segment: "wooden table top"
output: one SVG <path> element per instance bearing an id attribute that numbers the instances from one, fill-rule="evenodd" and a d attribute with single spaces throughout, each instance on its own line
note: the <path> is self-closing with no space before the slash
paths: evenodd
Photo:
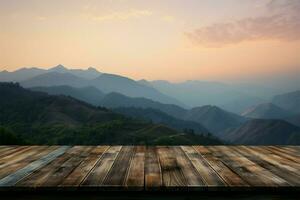
<path id="1" fill-rule="evenodd" d="M 183 191 L 232 190 L 256 190 L 269 188 L 273 190 L 287 189 L 300 191 L 300 146 L 197 146 L 69 146 L 0 146 L 0 190 L 37 190 L 41 189 L 68 190 L 85 190 L 116 191 L 123 190 L 136 191 L 179 190 Z"/>

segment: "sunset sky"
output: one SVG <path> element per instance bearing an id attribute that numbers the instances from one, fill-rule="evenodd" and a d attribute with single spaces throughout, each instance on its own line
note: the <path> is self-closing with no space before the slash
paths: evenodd
<path id="1" fill-rule="evenodd" d="M 103 72 L 120 74 L 137 79 L 145 78 L 151 80 L 160 79 L 179 81 L 191 79 L 208 80 L 217 80 L 240 79 L 244 77 L 272 74 L 292 73 L 300 71 L 300 0 L 294 0 L 42 0 L 0 0 L 0 70 L 7 70 L 11 71 L 23 67 L 29 67 L 33 66 L 47 68 L 60 64 L 74 68 L 86 68 L 92 66 Z"/>

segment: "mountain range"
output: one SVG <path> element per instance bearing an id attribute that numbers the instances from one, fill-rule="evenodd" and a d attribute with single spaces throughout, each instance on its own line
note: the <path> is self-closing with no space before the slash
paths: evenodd
<path id="1" fill-rule="evenodd" d="M 0 103 L 0 123 L 1 129 L 0 134 L 0 138 L 14 138 L 29 144 L 165 144 L 202 144 L 221 144 L 219 140 L 206 134 L 197 134 L 185 132 L 180 132 L 161 124 L 155 124 L 140 120 L 135 120 L 114 112 L 105 108 L 96 107 L 82 101 L 63 95 L 51 95 L 41 92 L 37 92 L 22 88 L 19 84 L 11 83 L 0 83 L 0 92 L 1 96 Z"/>
<path id="2" fill-rule="evenodd" d="M 259 119 L 255 119 L 246 122 L 241 126 L 237 128 L 225 131 L 221 136 L 221 138 L 231 143 L 237 144 L 252 145 L 299 145 L 300 143 L 300 128 L 289 123 L 283 120 L 273 120 Z"/>
<path id="3" fill-rule="evenodd" d="M 264 104 L 259 104 L 248 109 L 242 113 L 242 116 L 249 118 L 266 119 L 283 119 L 288 117 L 291 116 L 291 113 L 271 103 L 262 103 Z"/>
<path id="4" fill-rule="evenodd" d="M 26 137 L 37 143 L 45 143 L 46 133 L 53 139 L 49 143 L 56 144 L 67 141 L 71 143 L 80 143 L 79 137 L 87 137 L 80 134 L 79 130 L 91 134 L 91 130 L 96 131 L 107 132 L 102 136 L 109 139 L 103 139 L 106 143 L 113 142 L 119 143 L 123 141 L 127 144 L 133 143 L 138 144 L 143 142 L 153 144 L 157 141 L 166 141 L 166 138 L 179 138 L 187 141 L 194 137 L 202 137 L 201 142 L 205 141 L 206 136 L 210 142 L 210 133 L 230 143 L 241 144 L 295 144 L 299 138 L 297 129 L 300 125 L 300 91 L 285 93 L 281 94 L 274 88 L 257 85 L 241 84 L 240 85 L 205 81 L 187 81 L 179 83 L 172 83 L 165 81 L 152 81 L 142 80 L 138 81 L 122 76 L 100 72 L 93 68 L 83 69 L 68 69 L 61 65 L 46 70 L 37 68 L 24 68 L 11 72 L 4 71 L 0 72 L 0 81 L 11 82 L 19 82 L 22 87 L 17 84 L 9 83 L 0 83 L 4 85 L 18 86 L 18 93 L 13 93 L 20 101 L 13 100 L 8 109 L 11 109 L 11 113 L 7 111 L 7 116 L 1 115 L 0 128 L 0 133 L 10 140 L 25 141 Z M 147 132 L 152 129 L 152 134 L 156 134 L 153 130 L 160 132 L 167 131 L 165 139 L 148 140 L 143 131 Z M 7 88 L 17 91 L 16 87 L 8 87 L 1 91 L 1 97 L 6 95 Z M 115 121 L 121 121 L 122 130 L 117 131 Z M 133 130 L 132 135 L 125 125 L 124 121 L 128 122 L 128 126 Z M 0 99 L 1 109 L 5 109 L 6 104 L 1 104 L 4 99 Z M 104 120 L 108 116 L 114 116 L 118 119 L 108 118 L 108 122 Z M 144 136 L 140 140 L 136 132 Z M 94 142 L 88 137 L 86 143 Z M 112 127 L 112 130 L 107 131 L 107 127 Z M 76 139 L 68 138 L 71 134 Z M 174 144 L 180 142 L 173 139 Z M 40 118 L 35 118 L 32 113 Z M 39 134 L 33 134 L 36 130 Z M 34 108 L 33 104 L 39 106 Z M 24 136 L 23 132 L 29 135 Z M 28 113 L 28 118 L 24 116 Z M 62 131 L 62 135 L 57 134 Z"/>
<path id="5" fill-rule="evenodd" d="M 286 93 L 279 95 L 274 96 L 272 100 L 272 103 L 289 111 L 296 114 L 300 114 L 300 90 L 297 91 Z"/>
<path id="6" fill-rule="evenodd" d="M 74 87 L 87 87 L 91 86 L 96 88 L 100 90 L 105 93 L 116 92 L 129 96 L 134 97 L 144 97 L 148 98 L 165 103 L 177 104 L 183 106 L 184 104 L 175 99 L 164 94 L 152 87 L 146 86 L 140 83 L 129 78 L 111 74 L 103 73 L 99 72 L 93 68 L 89 68 L 86 70 L 72 69 L 68 69 L 61 65 L 56 66 L 47 70 L 35 68 L 25 68 L 18 70 L 14 72 L 8 72 L 6 71 L 0 72 L 0 81 L 8 82 L 9 81 L 20 82 L 21 85 L 26 88 L 39 87 L 45 87 L 66 85 Z"/>

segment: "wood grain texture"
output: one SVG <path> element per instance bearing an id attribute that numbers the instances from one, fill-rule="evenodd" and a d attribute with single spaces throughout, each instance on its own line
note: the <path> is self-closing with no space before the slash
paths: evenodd
<path id="1" fill-rule="evenodd" d="M 162 182 L 164 187 L 175 187 L 186 186 L 189 184 L 188 183 L 183 173 L 183 169 L 180 167 L 178 162 L 176 158 L 177 156 L 174 152 L 171 147 L 157 147 L 157 152 L 159 159 L 161 167 L 162 178 Z"/>
<path id="2" fill-rule="evenodd" d="M 156 147 L 147 147 L 145 169 L 145 188 L 149 190 L 156 188 L 158 188 L 162 186 L 162 177 L 161 168 L 159 160 L 156 149 Z"/>
<path id="3" fill-rule="evenodd" d="M 189 159 L 192 163 L 194 167 L 197 171 L 200 177 L 202 178 L 203 182 L 206 186 L 223 186 L 227 184 L 225 183 L 224 183 L 222 179 L 217 173 L 202 156 L 202 155 L 197 152 L 192 146 L 183 146 L 181 147 Z"/>
<path id="4" fill-rule="evenodd" d="M 116 187 L 124 186 L 127 178 L 127 176 L 129 169 L 131 160 L 134 154 L 134 152 L 135 148 L 132 146 L 123 146 L 121 150 L 118 155 L 113 164 L 103 183 L 103 185 L 108 186 L 118 186 Z"/>
<path id="5" fill-rule="evenodd" d="M 299 176 L 291 171 L 287 170 L 283 167 L 280 165 L 275 166 L 277 165 L 272 164 L 272 162 L 268 162 L 268 160 L 262 159 L 251 151 L 251 149 L 244 147 L 231 147 L 235 150 L 240 153 L 244 156 L 250 160 L 254 162 L 260 166 L 268 170 L 274 174 L 285 180 L 291 185 L 296 186 L 300 184 L 300 176 Z"/>
<path id="6" fill-rule="evenodd" d="M 0 180 L 0 186 L 6 186 L 4 187 L 12 186 L 21 181 L 25 178 L 29 176 L 37 170 L 41 168 L 46 165 L 52 161 L 56 158 L 63 154 L 68 148 L 69 147 L 61 147 L 57 149 L 41 158 L 29 164 L 25 167 L 5 177 Z M 30 186 L 31 188 L 31 185 L 27 185 L 25 186 Z"/>
<path id="7" fill-rule="evenodd" d="M 0 179 L 12 173 L 13 173 L 38 159 L 46 155 L 52 151 L 58 148 L 58 147 L 53 146 L 49 147 L 43 146 L 45 147 L 40 147 L 32 148 L 29 154 L 28 150 L 25 154 L 24 153 L 25 157 L 19 157 L 24 159 L 17 159 L 17 161 L 15 160 L 13 160 L 17 162 L 7 162 L 8 165 L 3 165 L 6 167 L 1 167 L 0 170 Z"/>
<path id="8" fill-rule="evenodd" d="M 145 156 L 145 152 L 146 148 L 143 146 L 136 146 L 135 149 L 133 157 L 132 157 L 128 173 L 127 179 L 125 185 L 129 187 L 133 187 L 142 188 L 144 187 L 144 176 L 145 178 L 144 172 Z"/>
<path id="9" fill-rule="evenodd" d="M 90 152 L 82 161 L 67 177 L 63 180 L 60 186 L 79 186 L 87 176 L 92 169 L 96 164 L 103 154 L 108 148 L 108 146 L 96 146 L 98 147 L 93 147 L 93 148 Z"/>
<path id="10" fill-rule="evenodd" d="M 215 156 L 219 158 L 228 166 L 232 169 L 251 185 L 260 186 L 289 186 L 288 182 L 262 167 L 253 162 L 232 149 L 226 146 L 219 146 L 217 147 L 207 147 L 213 152 Z"/>
<path id="11" fill-rule="evenodd" d="M 299 154 L 300 148 L 296 146 L 147 146 L 75 146 L 71 147 L 65 146 L 0 146 L 0 170 L 0 190 L 18 188 L 41 189 L 46 188 L 63 190 L 72 188 L 76 189 L 107 190 L 132 190 L 136 191 L 151 190 L 194 190 L 201 191 L 209 189 L 215 191 L 227 189 L 231 190 L 254 191 L 260 188 L 273 188 L 273 190 L 288 189 L 300 191 L 300 171 Z"/>
<path id="12" fill-rule="evenodd" d="M 99 186 L 103 185 L 103 183 L 105 179 L 120 151 L 122 147 L 120 146 L 111 146 L 102 156 L 91 171 L 82 184 L 84 186 L 91 186 L 89 187 Z"/>
<path id="13" fill-rule="evenodd" d="M 203 157 L 216 172 L 228 186 L 235 187 L 246 187 L 250 185 L 246 182 L 246 181 L 242 179 L 242 177 L 237 174 L 237 173 L 225 164 L 222 160 L 217 157 L 215 157 L 211 151 L 206 147 L 202 146 L 194 146 L 194 147 Z"/>

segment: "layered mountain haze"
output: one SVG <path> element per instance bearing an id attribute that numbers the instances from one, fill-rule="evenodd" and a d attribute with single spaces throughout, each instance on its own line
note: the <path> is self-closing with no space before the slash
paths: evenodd
<path id="1" fill-rule="evenodd" d="M 10 131 L 1 131 L 7 139 L 10 132 L 11 138 L 18 138 L 18 141 L 22 141 L 29 144 L 168 144 L 168 138 L 171 144 L 197 144 L 203 142 L 203 144 L 220 144 L 219 140 L 208 135 L 179 132 L 174 129 L 161 125 L 154 124 L 141 120 L 135 120 L 109 110 L 104 108 L 98 108 L 86 103 L 67 96 L 55 96 L 40 92 L 35 92 L 22 88 L 18 84 L 8 83 L 0 83 L 0 90 L 1 95 L 0 104 L 1 111 L 0 116 L 0 120 L 3 130 L 12 130 Z M 153 132 L 162 134 L 155 134 Z"/>
<path id="2" fill-rule="evenodd" d="M 151 82 L 147 82 L 148 85 L 152 85 L 153 87 L 166 94 L 179 100 L 189 106 L 194 107 L 206 105 L 215 105 L 220 107 L 228 111 L 233 112 L 239 114 L 247 108 L 256 104 L 264 102 L 265 96 L 261 95 L 257 95 L 250 92 L 246 92 L 249 90 L 238 86 L 240 84 L 235 85 L 218 82 L 200 81 L 187 81 L 179 83 L 171 83 L 167 81 L 153 81 Z M 254 85 L 253 88 L 249 91 L 253 91 Z"/>
<path id="3" fill-rule="evenodd" d="M 179 131 L 182 131 L 187 132 L 185 131 L 193 132 L 196 134 L 205 134 L 210 133 L 204 126 L 199 123 L 192 121 L 184 120 L 174 117 L 171 116 L 159 110 L 151 108 L 147 108 L 127 107 L 119 107 L 112 110 L 114 111 L 125 115 L 131 117 L 138 119 L 142 119 L 156 123 L 163 124 L 173 128 Z"/>
<path id="4" fill-rule="evenodd" d="M 62 65 L 58 65 L 52 68 L 47 69 L 43 69 L 35 67 L 26 67 L 12 72 L 4 71 L 0 72 L 0 81 L 4 82 L 6 81 L 10 81 L 19 82 L 27 80 L 37 76 L 51 72 L 66 73 L 72 74 L 81 78 L 89 79 L 93 79 L 102 74 L 94 68 L 90 67 L 89 68 L 85 70 L 81 69 L 68 69 Z"/>
<path id="5" fill-rule="evenodd" d="M 288 145 L 286 144 L 295 145 L 300 145 L 300 128 L 282 120 L 276 120 L 254 119 L 256 120 L 251 120 L 245 123 L 239 127 L 234 129 L 228 130 L 220 136 L 225 140 L 235 144 L 256 145 Z"/>
<path id="6" fill-rule="evenodd" d="M 91 86 L 80 88 L 76 88 L 66 85 L 60 85 L 62 86 L 42 87 L 38 87 L 28 88 L 31 90 L 35 91 L 39 91 L 47 93 L 51 95 L 63 95 L 70 96 L 77 99 L 81 100 L 96 106 L 99 106 L 99 103 L 101 100 L 105 95 L 105 94 L 96 88 Z"/>
<path id="7" fill-rule="evenodd" d="M 138 82 L 126 77 L 110 74 L 103 74 L 90 82 L 91 85 L 96 87 L 102 91 L 106 93 L 115 92 L 123 94 L 127 96 L 134 97 L 143 97 L 148 98 L 164 103 L 184 105 L 174 98 L 172 98 L 158 91 L 152 87 L 151 87 L 141 84 Z"/>
<path id="8" fill-rule="evenodd" d="M 42 74 L 27 80 L 25 80 L 19 83 L 24 87 L 28 88 L 35 87 L 41 87 L 39 86 L 46 87 L 55 86 L 68 85 L 74 87 L 84 87 L 88 86 L 88 81 L 82 78 L 81 78 L 69 73 L 52 72 L 49 72 Z"/>
<path id="9" fill-rule="evenodd" d="M 292 115 L 292 114 L 285 110 L 271 103 L 265 103 L 254 106 L 248 109 L 242 113 L 242 116 L 250 118 L 271 119 L 283 119 L 287 117 Z"/>
<path id="10" fill-rule="evenodd" d="M 112 108 L 126 107 L 145 108 L 150 108 L 154 109 L 159 110 L 171 116 L 178 118 L 182 117 L 186 112 L 187 110 L 179 106 L 172 104 L 165 104 L 145 98 L 135 97 L 137 98 L 130 97 L 117 93 L 113 92 L 115 93 L 110 93 L 105 96 L 100 102 L 100 105 L 105 107 Z"/>
<path id="11" fill-rule="evenodd" d="M 174 98 L 168 96 L 158 91 L 154 88 L 142 84 L 129 78 L 117 75 L 104 73 L 99 72 L 93 68 L 88 68 L 87 70 L 73 69 L 68 69 L 61 65 L 56 66 L 56 67 L 45 70 L 40 69 L 36 68 L 24 68 L 23 72 L 20 74 L 19 70 L 12 72 L 0 72 L 0 80 L 7 81 L 19 81 L 22 86 L 27 88 L 38 87 L 46 87 L 67 85 L 73 87 L 79 88 L 92 86 L 100 90 L 105 93 L 116 92 L 129 96 L 134 97 L 144 97 L 148 98 L 165 103 L 176 104 L 183 106 L 186 106 Z M 23 76 L 28 78 L 22 79 L 14 78 L 19 76 Z M 27 76 L 23 75 L 25 72 Z M 7 73 L 9 74 L 7 77 Z"/>
<path id="12" fill-rule="evenodd" d="M 299 91 L 279 95 L 269 96 L 277 90 L 270 90 L 268 95 L 262 95 L 261 91 L 255 89 L 259 85 L 240 85 L 217 82 L 199 81 L 187 81 L 179 83 L 173 83 L 166 81 L 148 81 L 144 79 L 137 81 L 127 77 L 100 72 L 93 68 L 89 68 L 85 70 L 77 69 L 69 69 L 61 65 L 49 69 L 29 68 L 23 68 L 14 72 L 0 72 L 0 80 L 13 81 L 18 80 L 25 89 L 12 83 L 3 83 L 1 95 L 7 96 L 8 87 L 13 91 L 19 91 L 14 94 L 20 101 L 11 101 L 6 111 L 7 117 L 2 113 L 1 124 L 5 138 L 16 138 L 25 143 L 27 137 L 30 142 L 42 144 L 46 143 L 45 136 L 49 134 L 53 139 L 47 142 L 54 144 L 62 143 L 83 144 L 99 143 L 126 144 L 158 144 L 155 142 L 169 140 L 171 144 L 221 143 L 216 137 L 230 143 L 253 144 L 292 144 L 296 143 L 291 138 L 298 140 L 297 131 L 290 133 L 290 126 L 299 126 L 298 110 L 299 106 Z M 153 136 L 146 136 L 143 131 L 153 134 L 157 130 L 163 138 L 152 138 Z M 282 135 L 285 128 L 287 132 L 286 138 Z M 167 131 L 165 135 L 161 133 L 160 128 Z M 269 135 L 273 132 L 276 133 L 273 138 Z M 22 132 L 29 133 L 25 137 Z M 269 121 L 259 121 L 264 119 L 269 119 Z M 279 126 L 279 132 L 274 131 Z M 95 140 L 93 134 L 100 140 Z M 194 141 L 189 141 L 194 138 L 199 138 Z M 27 112 L 32 112 L 26 117 Z M 82 138 L 87 139 L 83 143 Z M 278 121 L 272 119 L 282 119 Z"/>
<path id="13" fill-rule="evenodd" d="M 278 106 L 283 108 L 293 113 L 300 113 L 300 90 L 296 91 L 283 94 L 277 95 L 274 98 L 273 96 L 272 103 L 273 103 Z"/>
<path id="14" fill-rule="evenodd" d="M 237 127 L 247 120 L 246 119 L 238 115 L 223 110 L 215 106 L 211 106 L 209 105 L 207 106 L 197 107 L 192 109 L 188 111 L 184 117 L 184 119 L 194 121 L 203 124 L 207 129 L 218 136 L 219 132 L 227 130 L 227 129 Z"/>

